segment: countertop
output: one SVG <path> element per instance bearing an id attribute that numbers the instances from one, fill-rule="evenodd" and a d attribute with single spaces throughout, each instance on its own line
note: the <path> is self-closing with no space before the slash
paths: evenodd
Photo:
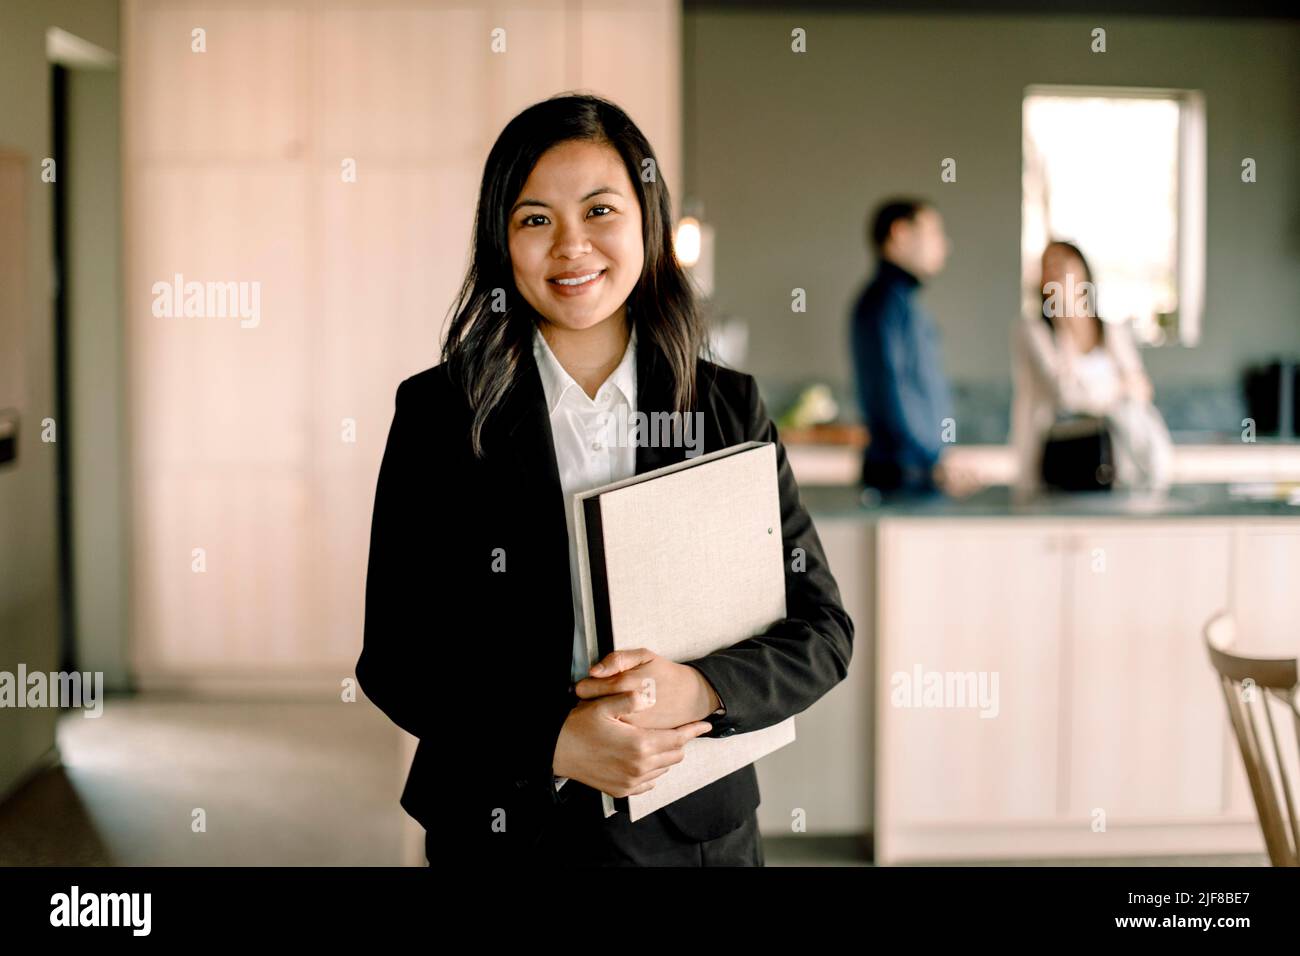
<path id="1" fill-rule="evenodd" d="M 1295 481 L 1300 478 L 1300 444 L 1271 442 L 1247 443 L 1240 442 L 1197 445 L 1175 445 L 1172 476 L 1175 487 L 1222 483 Z M 829 444 L 790 444 L 786 449 L 799 486 L 824 485 L 835 486 L 846 485 L 857 480 L 861 469 L 861 450 L 849 446 Z M 954 466 L 973 475 L 989 486 L 1014 484 L 1017 465 L 1014 449 L 1005 445 L 957 445 L 944 451 Z"/>
<path id="2" fill-rule="evenodd" d="M 924 498 L 915 497 L 864 503 L 862 489 L 855 485 L 812 485 L 799 490 L 803 501 L 813 518 L 860 518 L 865 521 L 899 517 L 980 518 L 997 517 L 1042 517 L 1157 518 L 1180 517 L 1300 517 L 1300 504 L 1288 504 L 1288 489 L 1292 495 L 1300 494 L 1300 483 L 1277 485 L 1277 496 L 1269 500 L 1241 493 L 1247 490 L 1269 491 L 1265 486 L 1244 486 L 1220 484 L 1176 485 L 1164 494 L 1113 491 L 1093 493 L 1046 495 L 1019 501 L 1008 486 L 991 486 L 965 499 L 957 500 L 940 495 Z"/>

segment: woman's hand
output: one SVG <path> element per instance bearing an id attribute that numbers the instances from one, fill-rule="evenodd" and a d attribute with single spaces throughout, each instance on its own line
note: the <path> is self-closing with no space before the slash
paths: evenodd
<path id="1" fill-rule="evenodd" d="M 966 498 L 983 489 L 986 485 L 974 469 L 954 464 L 951 453 L 945 453 L 935 465 L 932 471 L 933 480 L 944 493 L 955 498 Z"/>
<path id="2" fill-rule="evenodd" d="M 553 757 L 552 771 L 557 775 L 570 778 L 615 797 L 644 793 L 653 788 L 655 779 L 684 758 L 686 742 L 713 729 L 707 721 L 692 722 L 672 729 L 647 729 L 632 725 L 626 718 L 655 707 L 637 690 L 584 700 L 571 710 L 561 730 Z"/>
<path id="3" fill-rule="evenodd" d="M 575 684 L 575 693 L 583 700 L 631 692 L 640 694 L 646 706 L 624 717 L 625 721 L 639 727 L 650 728 L 675 728 L 704 718 L 720 707 L 718 695 L 700 671 L 688 665 L 678 664 L 645 648 L 614 651 L 589 669 L 591 675 Z"/>
<path id="4" fill-rule="evenodd" d="M 1126 372 L 1124 382 L 1126 396 L 1140 403 L 1150 403 L 1153 398 L 1153 388 L 1149 379 L 1142 370 Z"/>

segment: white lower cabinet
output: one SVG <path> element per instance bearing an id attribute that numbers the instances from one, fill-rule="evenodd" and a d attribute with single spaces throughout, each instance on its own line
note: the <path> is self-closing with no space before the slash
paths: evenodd
<path id="1" fill-rule="evenodd" d="M 1118 825 L 1212 819 L 1222 812 L 1225 793 L 1224 752 L 1230 729 L 1221 692 L 1204 646 L 1202 630 L 1208 618 L 1228 607 L 1232 530 L 1221 526 L 1128 524 L 1065 534 L 1069 582 L 1060 629 L 1067 679 L 1062 682 L 1063 809 L 1068 819 L 1105 822 L 1099 838 Z"/>
<path id="2" fill-rule="evenodd" d="M 1300 531 L 1296 522 L 1274 521 L 1247 521 L 1237 528 L 1234 540 L 1234 581 L 1233 612 L 1236 620 L 1238 645 L 1246 656 L 1273 657 L 1296 656 L 1300 649 Z M 1237 745 L 1232 739 L 1228 802 L 1231 810 L 1254 817 L 1254 805 Z M 1291 781 L 1300 780 L 1300 742 L 1297 738 L 1298 727 L 1279 709 L 1274 709 L 1275 725 Z"/>
<path id="3" fill-rule="evenodd" d="M 1300 521 L 1283 519 L 1251 525 L 1199 518 L 1138 520 L 901 518 L 881 520 L 877 532 L 874 830 L 877 862 L 1260 852 L 1262 845 L 1218 683 L 1207 658 L 1201 630 L 1212 614 L 1228 608 L 1238 614 L 1243 634 L 1270 635 L 1272 652 L 1300 647 Z"/>
<path id="4" fill-rule="evenodd" d="M 1058 739 L 1054 724 L 1041 718 L 1054 710 L 1058 693 L 1059 643 L 1054 637 L 1062 587 L 1061 558 L 1049 548 L 1049 535 L 1007 528 L 1002 522 L 951 532 L 951 527 L 910 527 L 901 534 L 883 531 L 879 604 L 882 626 L 876 689 L 881 733 L 877 755 L 882 813 L 901 824 L 918 825 L 1052 819 L 1055 814 Z M 906 634 L 906 640 L 888 640 L 891 634 Z"/>

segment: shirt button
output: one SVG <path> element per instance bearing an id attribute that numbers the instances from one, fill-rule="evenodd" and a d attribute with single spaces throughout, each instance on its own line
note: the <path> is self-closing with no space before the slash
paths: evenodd
<path id="1" fill-rule="evenodd" d="M 602 444 L 598 441 L 593 441 L 592 446 L 593 450 L 601 450 Z"/>

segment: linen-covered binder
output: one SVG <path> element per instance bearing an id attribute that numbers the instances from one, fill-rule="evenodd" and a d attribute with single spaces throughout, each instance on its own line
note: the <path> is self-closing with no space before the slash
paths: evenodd
<path id="1" fill-rule="evenodd" d="M 589 657 L 593 663 L 616 649 L 646 647 L 676 662 L 693 660 L 756 635 L 786 616 L 782 532 L 774 443 L 751 441 L 695 457 L 578 494 L 573 503 L 585 631 Z M 721 738 L 695 738 L 686 745 L 684 759 L 656 778 L 652 790 L 621 799 L 602 794 L 605 817 L 622 810 L 635 821 L 795 740 L 794 717 L 766 728 Z"/>

